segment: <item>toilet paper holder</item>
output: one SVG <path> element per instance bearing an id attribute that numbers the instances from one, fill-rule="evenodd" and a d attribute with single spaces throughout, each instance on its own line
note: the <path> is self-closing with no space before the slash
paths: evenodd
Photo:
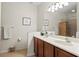
<path id="1" fill-rule="evenodd" d="M 19 42 L 23 39 L 20 38 L 18 38 L 17 42 Z"/>

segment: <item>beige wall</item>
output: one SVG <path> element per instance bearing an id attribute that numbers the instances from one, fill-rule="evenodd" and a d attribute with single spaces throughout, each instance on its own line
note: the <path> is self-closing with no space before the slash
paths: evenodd
<path id="1" fill-rule="evenodd" d="M 1 1 L 0 3 L 0 41 L 1 39 Z"/>
<path id="2" fill-rule="evenodd" d="M 79 3 L 77 3 L 77 32 L 79 32 Z"/>
<path id="3" fill-rule="evenodd" d="M 3 46 L 0 47 L 1 49 L 1 51 L 5 51 L 8 50 L 9 47 L 13 45 L 17 46 L 16 47 L 16 49 L 22 49 L 27 48 L 27 40 L 28 42 L 27 37 L 27 32 L 31 32 L 36 31 L 36 26 L 37 28 L 36 24 L 37 16 L 37 9 L 35 5 L 30 4 L 26 2 L 27 3 L 19 3 L 13 2 L 15 3 L 11 2 L 13 3 L 6 2 L 8 3 L 4 2 L 6 3 L 2 3 L 2 16 L 1 14 L 2 20 L 2 26 L 4 26 L 4 29 L 8 32 L 9 32 L 11 38 L 8 40 L 2 40 L 2 44 L 1 45 Z M 31 17 L 31 26 L 23 26 L 22 23 L 22 17 Z M 16 43 L 19 37 L 20 38 L 22 39 L 20 42 Z"/>
<path id="4" fill-rule="evenodd" d="M 1 46 L 1 1 L 0 3 L 0 48 Z M 1 51 L 1 47 L 0 49 Z"/>

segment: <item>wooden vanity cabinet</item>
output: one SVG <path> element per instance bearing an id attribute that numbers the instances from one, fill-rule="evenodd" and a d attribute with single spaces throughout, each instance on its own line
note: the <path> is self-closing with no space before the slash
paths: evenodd
<path id="1" fill-rule="evenodd" d="M 43 41 L 39 39 L 38 40 L 37 47 L 38 47 L 37 51 L 38 49 L 38 57 L 43 57 L 43 47 L 44 49 Z"/>
<path id="2" fill-rule="evenodd" d="M 37 45 L 37 40 L 38 40 L 35 36 L 34 39 L 34 48 L 35 56 L 39 55 L 38 54 L 37 51 L 38 53 L 37 48 L 38 48 Z"/>
<path id="3" fill-rule="evenodd" d="M 55 57 L 76 57 L 76 56 L 72 54 L 61 49 L 55 47 Z"/>
<path id="4" fill-rule="evenodd" d="M 43 41 L 41 39 L 34 37 L 34 48 L 35 56 L 42 57 L 43 57 Z"/>
<path id="5" fill-rule="evenodd" d="M 42 41 L 42 40 L 35 37 L 34 38 L 34 48 L 35 56 L 40 57 L 53 57 L 54 55 L 54 46 L 44 41 Z"/>
<path id="6" fill-rule="evenodd" d="M 68 52 L 54 46 L 46 42 L 41 40 L 41 39 L 34 37 L 34 48 L 35 56 L 38 57 L 76 57 L 76 56 Z"/>
<path id="7" fill-rule="evenodd" d="M 44 57 L 54 57 L 54 46 L 46 42 L 44 42 Z"/>

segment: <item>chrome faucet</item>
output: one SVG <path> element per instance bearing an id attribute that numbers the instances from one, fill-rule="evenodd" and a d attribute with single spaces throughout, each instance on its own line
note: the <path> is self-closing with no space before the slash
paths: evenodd
<path id="1" fill-rule="evenodd" d="M 69 43 L 70 43 L 70 40 L 66 37 L 65 36 L 65 41 Z"/>
<path id="2" fill-rule="evenodd" d="M 45 31 L 45 36 L 48 37 L 48 33 L 49 32 Z"/>

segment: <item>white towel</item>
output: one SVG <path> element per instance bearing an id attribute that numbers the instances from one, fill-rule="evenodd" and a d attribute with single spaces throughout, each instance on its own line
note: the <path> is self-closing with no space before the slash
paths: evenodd
<path id="1" fill-rule="evenodd" d="M 76 32 L 76 38 L 79 38 L 79 32 Z"/>
<path id="2" fill-rule="evenodd" d="M 8 39 L 8 37 L 9 39 L 8 32 L 5 28 L 4 31 L 4 39 Z"/>

